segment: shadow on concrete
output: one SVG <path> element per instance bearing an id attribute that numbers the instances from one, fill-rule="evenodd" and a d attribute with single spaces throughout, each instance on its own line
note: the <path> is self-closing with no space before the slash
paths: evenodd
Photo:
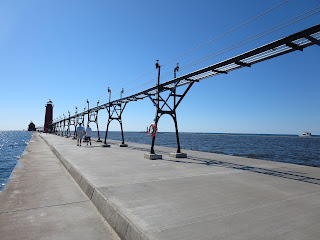
<path id="1" fill-rule="evenodd" d="M 269 169 L 258 167 L 256 167 L 245 165 L 222 161 L 203 158 L 193 157 L 191 156 L 187 158 L 191 159 L 195 161 L 196 162 L 190 161 L 187 160 L 187 159 L 183 160 L 179 159 L 180 160 L 165 160 L 168 161 L 181 163 L 200 164 L 211 166 L 215 166 L 228 168 L 252 172 L 261 174 L 274 176 L 293 180 L 309 183 L 313 184 L 320 185 L 320 179 L 306 176 L 305 173 L 301 172 L 286 171 L 284 170 Z"/>
<path id="2" fill-rule="evenodd" d="M 306 173 L 293 171 L 289 170 L 287 171 L 283 170 L 271 169 L 256 167 L 240 164 L 229 162 L 217 160 L 188 156 L 188 159 L 168 159 L 156 160 L 159 161 L 167 161 L 179 163 L 190 164 L 198 164 L 210 166 L 214 166 L 234 169 L 246 171 L 267 175 L 284 178 L 293 180 L 303 182 L 320 185 L 320 179 L 306 176 Z M 149 151 L 149 149 L 141 148 L 133 148 L 144 151 Z M 162 154 L 170 154 L 167 152 L 161 151 L 157 151 L 157 153 Z"/>

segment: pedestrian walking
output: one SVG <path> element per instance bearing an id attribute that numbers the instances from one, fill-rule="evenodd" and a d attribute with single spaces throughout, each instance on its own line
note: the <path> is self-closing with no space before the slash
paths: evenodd
<path id="1" fill-rule="evenodd" d="M 81 146 L 82 138 L 83 138 L 85 134 L 85 130 L 83 126 L 82 128 L 82 124 L 81 122 L 77 128 L 76 132 L 77 138 L 77 146 Z"/>
<path id="2" fill-rule="evenodd" d="M 92 130 L 89 125 L 88 125 L 86 129 L 86 134 L 87 146 L 88 146 L 89 141 L 91 146 L 92 145 L 91 142 Z"/>

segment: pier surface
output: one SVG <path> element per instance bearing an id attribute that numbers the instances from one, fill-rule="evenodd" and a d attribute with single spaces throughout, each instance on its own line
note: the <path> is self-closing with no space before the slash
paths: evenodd
<path id="1" fill-rule="evenodd" d="M 101 148 L 99 143 L 93 142 L 93 146 L 76 147 L 76 141 L 53 135 L 40 134 L 41 139 L 36 135 L 36 141 L 29 144 L 27 151 L 33 146 L 33 155 L 37 156 L 48 152 L 51 158 L 54 152 L 87 197 L 67 184 L 63 190 L 57 190 L 56 186 L 63 182 L 62 178 L 70 180 L 71 176 L 55 174 L 57 166 L 48 163 L 43 173 L 34 177 L 34 183 L 24 183 L 25 174 L 30 174 L 24 169 L 32 165 L 32 169 L 37 169 L 41 158 L 22 160 L 22 170 L 18 169 L 16 175 L 5 191 L 0 194 L 0 233 L 10 233 L 10 226 L 22 217 L 31 222 L 25 226 L 17 226 L 11 227 L 27 234 L 31 231 L 30 227 L 36 228 L 37 224 L 31 221 L 41 221 L 41 213 L 47 209 L 48 214 L 62 214 L 68 219 L 77 219 L 70 225 L 87 229 L 86 236 L 77 239 L 95 239 L 87 236 L 96 232 L 110 236 L 109 228 L 99 221 L 90 204 L 94 204 L 96 208 L 122 239 L 138 240 L 142 239 L 163 240 L 179 239 L 188 240 L 230 239 L 234 240 L 263 239 L 318 240 L 320 235 L 320 168 L 216 154 L 184 150 L 188 155 L 188 159 L 176 159 L 168 156 L 175 149 L 164 147 L 155 147 L 156 152 L 164 157 L 160 160 L 146 160 L 143 155 L 150 150 L 147 144 L 128 143 L 129 147 L 121 148 L 118 141 L 109 141 L 111 148 Z M 93 218 L 93 222 L 86 226 L 82 225 L 86 220 L 79 217 L 73 218 L 71 214 L 83 215 L 82 210 L 72 209 L 73 205 L 87 205 L 90 211 L 85 216 Z M 51 186 L 40 198 L 33 191 L 45 183 Z M 29 203 L 23 199 L 17 200 L 22 191 L 27 196 L 44 201 L 40 204 L 35 201 Z M 54 201 L 57 194 L 64 195 L 65 200 Z M 55 221 L 47 217 L 48 227 Z M 22 186 L 19 190 L 13 190 L 16 185 Z M 36 230 L 46 233 L 46 228 Z M 47 163 L 47 157 L 42 160 Z M 66 202 L 61 207 L 61 202 Z M 58 166 L 60 172 L 62 166 Z"/>
<path id="2" fill-rule="evenodd" d="M 97 210 L 90 200 L 83 192 L 44 140 L 39 137 L 38 134 L 34 134 L 25 151 L 27 153 L 20 158 L 20 167 L 16 167 L 13 178 L 10 183 L 6 185 L 6 189 L 0 193 L 0 240 L 35 240 L 46 239 L 59 240 L 65 239 L 120 240 L 117 235 Z"/>

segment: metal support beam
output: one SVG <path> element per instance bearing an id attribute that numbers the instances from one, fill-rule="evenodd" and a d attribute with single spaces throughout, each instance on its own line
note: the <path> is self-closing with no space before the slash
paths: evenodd
<path id="1" fill-rule="evenodd" d="M 317 39 L 311 36 L 306 36 L 304 37 L 313 43 L 318 45 L 319 47 L 320 45 L 320 41 Z"/>
<path id="2" fill-rule="evenodd" d="M 229 73 L 226 71 L 220 71 L 215 69 L 211 70 L 216 73 L 225 74 Z"/>
<path id="3" fill-rule="evenodd" d="M 70 133 L 71 118 L 70 117 L 70 111 L 68 111 L 68 116 L 67 123 L 68 121 L 67 127 L 68 125 L 67 130 L 66 138 L 69 138 L 71 134 Z"/>
<path id="4" fill-rule="evenodd" d="M 198 82 L 200 81 L 196 79 L 192 79 L 188 78 L 185 80 L 192 82 Z"/>
<path id="5" fill-rule="evenodd" d="M 234 63 L 240 66 L 247 67 L 251 67 L 251 64 L 245 63 L 246 62 L 237 61 Z"/>
<path id="6" fill-rule="evenodd" d="M 154 120 L 156 127 L 161 117 L 162 116 L 166 114 L 171 116 L 174 122 L 176 135 L 177 145 L 177 154 L 180 156 L 186 157 L 186 154 L 182 154 L 181 151 L 180 144 L 178 127 L 176 109 L 191 87 L 197 81 L 190 79 L 188 79 L 189 83 L 188 87 L 184 90 L 183 94 L 177 94 L 176 91 L 176 87 L 178 83 L 172 88 L 171 87 L 170 93 L 169 93 L 167 98 L 161 98 L 159 90 L 157 93 L 157 102 L 155 102 L 155 100 L 150 97 L 151 101 L 153 102 L 157 109 L 156 110 L 156 115 Z M 155 135 L 152 139 L 150 154 L 155 154 L 154 148 L 156 136 Z M 160 83 L 160 73 L 161 67 L 157 59 L 156 67 L 158 70 L 158 86 Z M 177 63 L 177 67 L 174 70 L 174 79 L 176 79 L 176 72 L 179 71 L 179 66 Z M 170 105 L 169 100 L 172 99 L 173 97 L 173 105 L 174 106 Z M 179 99 L 177 102 L 177 97 L 179 97 Z"/>
<path id="7" fill-rule="evenodd" d="M 287 46 L 295 50 L 298 50 L 303 51 L 303 48 L 296 44 L 291 42 L 289 42 L 285 44 L 287 45 Z"/>
<path id="8" fill-rule="evenodd" d="M 122 122 L 122 114 L 127 104 L 127 102 L 123 104 L 121 103 L 112 104 L 111 101 L 111 92 L 110 88 L 108 88 L 109 96 L 109 104 L 107 108 L 108 114 L 108 120 L 105 137 L 103 147 L 108 147 L 111 145 L 107 144 L 107 139 L 109 127 L 110 123 L 114 120 L 116 120 L 119 122 L 121 130 L 122 142 L 123 143 L 119 146 L 121 147 L 125 147 L 127 146 L 124 141 L 123 127 Z M 121 97 L 124 92 L 123 88 L 121 92 Z"/>
<path id="9" fill-rule="evenodd" d="M 63 124 L 62 132 L 61 136 L 65 136 L 63 135 L 66 134 L 65 132 L 66 122 L 66 117 L 64 113 L 63 115 L 62 126 Z"/>
<path id="10" fill-rule="evenodd" d="M 89 107 L 89 100 L 87 100 L 88 108 L 89 109 L 91 110 L 89 111 L 88 112 L 88 113 L 87 128 L 91 122 L 95 123 L 97 128 L 98 137 L 97 142 L 102 142 L 100 138 L 100 134 L 98 120 L 98 114 L 100 109 L 99 106 L 99 99 L 97 102 L 97 107 L 95 109 L 90 109 Z"/>
<path id="11" fill-rule="evenodd" d="M 203 79 L 209 78 L 215 76 L 212 72 L 221 73 L 225 74 L 243 67 L 249 67 L 254 64 L 261 62 L 286 54 L 299 50 L 303 50 L 305 48 L 316 44 L 320 46 L 320 24 L 317 25 L 267 44 L 233 57 L 206 67 L 184 75 L 179 77 L 174 76 L 174 79 L 161 84 L 160 83 L 160 64 L 158 71 L 158 84 L 145 90 L 123 98 L 115 100 L 112 103 L 109 98 L 109 102 L 88 110 L 88 114 L 98 109 L 109 109 L 110 113 L 110 108 L 119 104 L 126 104 L 131 101 L 135 101 L 149 97 L 158 109 L 162 109 L 164 106 L 169 107 L 168 99 L 174 97 L 174 106 L 169 108 L 174 110 L 177 108 L 183 98 L 194 82 L 198 82 Z M 55 132 L 60 134 L 62 131 L 62 119 L 57 119 L 53 124 L 55 127 Z M 79 118 L 84 117 L 85 112 L 78 114 L 76 110 L 76 114 L 70 118 L 75 120 L 75 134 Z M 187 90 L 182 94 L 176 94 L 176 88 L 180 87 L 188 84 Z M 164 98 L 160 98 L 160 92 L 170 91 L 168 98 L 163 102 Z M 151 96 L 156 95 L 157 93 L 157 97 L 156 101 L 152 100 Z M 160 116 L 158 112 L 156 119 L 158 122 Z M 162 108 L 160 105 L 160 100 L 162 104 Z M 282 46 L 287 45 L 289 48 Z M 306 41 L 307 38 L 310 41 Z"/>

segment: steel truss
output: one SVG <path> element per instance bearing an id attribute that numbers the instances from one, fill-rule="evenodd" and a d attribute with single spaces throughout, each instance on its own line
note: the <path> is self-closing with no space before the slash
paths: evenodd
<path id="1" fill-rule="evenodd" d="M 59 121 L 57 125 L 57 135 L 61 135 L 62 129 L 62 121 Z"/>
<path id="2" fill-rule="evenodd" d="M 190 81 L 187 87 L 182 93 L 183 94 L 178 94 L 176 93 L 177 87 L 180 81 L 177 81 L 173 87 L 169 89 L 168 88 L 169 92 L 168 97 L 164 98 L 160 95 L 162 88 L 161 90 L 161 85 L 159 84 L 160 78 L 160 73 L 161 67 L 157 59 L 156 66 L 157 70 L 158 68 L 158 84 L 157 95 L 156 93 L 157 98 L 151 98 L 156 95 L 155 94 L 153 95 L 149 94 L 148 96 L 153 103 L 156 107 L 157 108 L 156 113 L 156 115 L 154 120 L 156 127 L 161 117 L 162 116 L 166 114 L 171 116 L 174 122 L 175 126 L 176 137 L 177 143 L 177 153 L 181 153 L 180 143 L 179 136 L 177 118 L 176 110 L 180 103 L 192 86 L 198 80 L 192 81 Z M 154 147 L 156 135 L 152 137 L 152 143 L 150 152 L 151 154 L 155 154 L 154 149 Z M 174 78 L 176 78 L 176 73 L 179 69 L 178 63 L 177 66 L 174 70 Z"/>
<path id="3" fill-rule="evenodd" d="M 95 111 L 92 111 L 88 110 L 87 112 L 88 116 L 87 123 L 87 128 L 91 122 L 96 123 L 97 130 L 98 134 L 98 138 L 97 142 L 102 142 L 100 138 L 100 135 L 98 121 L 98 115 L 100 108 L 98 107 L 99 105 L 99 100 L 97 103 L 97 107 Z M 90 109 L 89 106 L 89 101 L 87 100 L 88 105 L 88 109 Z"/>
<path id="4" fill-rule="evenodd" d="M 122 114 L 127 104 L 127 102 L 123 103 L 122 102 L 118 103 L 114 103 L 110 101 L 111 99 L 111 92 L 110 88 L 108 88 L 109 96 L 109 103 L 107 107 L 106 108 L 108 112 L 108 120 L 105 137 L 104 144 L 103 146 L 105 147 L 109 147 L 111 145 L 107 144 L 107 139 L 108 131 L 110 123 L 114 120 L 117 120 L 119 123 L 121 128 L 122 144 L 119 146 L 123 147 L 127 147 L 127 146 L 124 142 L 124 138 L 122 120 Z M 122 97 L 123 90 L 122 88 L 121 95 Z"/>
<path id="5" fill-rule="evenodd" d="M 78 118 L 75 118 L 69 117 L 70 121 L 69 122 L 69 127 L 74 126 L 74 132 L 73 139 L 76 139 L 76 129 L 77 125 L 76 120 Z M 71 135 L 71 130 L 69 130 L 69 138 Z"/>
<path id="6" fill-rule="evenodd" d="M 245 67 L 250 67 L 254 64 L 276 57 L 298 50 L 301 51 L 305 48 L 315 44 L 320 45 L 320 24 L 289 36 L 270 43 L 234 57 L 221 62 L 196 71 L 179 77 L 156 86 L 124 98 L 113 101 L 116 102 L 127 102 L 139 100 L 158 93 L 159 92 L 167 91 L 190 83 L 191 82 L 197 81 L 222 74 L 226 74 L 231 71 Z"/>
<path id="7" fill-rule="evenodd" d="M 70 115 L 70 111 L 68 111 L 68 118 L 66 119 L 67 123 L 67 124 L 66 138 L 69 138 L 71 134 L 70 133 L 71 119 Z"/>
<path id="8" fill-rule="evenodd" d="M 62 130 L 61 135 L 63 138 L 64 134 L 67 134 L 64 132 L 68 132 L 66 131 L 68 130 L 65 131 L 66 123 L 66 118 L 64 114 L 63 115 L 64 117 L 62 121 Z"/>
<path id="9" fill-rule="evenodd" d="M 160 73 L 160 67 L 159 65 L 158 83 L 157 85 L 148 89 L 132 95 L 112 101 L 111 102 L 109 97 L 109 102 L 80 113 L 76 113 L 73 118 L 81 117 L 90 112 L 94 112 L 100 109 L 107 109 L 109 114 L 105 143 L 107 138 L 108 126 L 112 120 L 118 120 L 122 128 L 122 124 L 121 115 L 125 107 L 128 102 L 140 100 L 149 97 L 157 107 L 155 122 L 157 123 L 162 115 L 169 114 L 177 125 L 176 109 L 186 94 L 195 82 L 222 74 L 226 74 L 232 71 L 245 67 L 250 67 L 255 64 L 270 59 L 295 51 L 303 51 L 304 48 L 314 45 L 320 46 L 320 24 L 314 26 L 299 32 L 275 41 L 252 50 L 234 57 L 187 74 L 173 79 L 161 84 L 159 83 Z M 177 87 L 187 85 L 187 89 L 184 93 L 179 95 L 175 93 Z M 161 97 L 159 94 L 166 91 L 170 91 L 167 99 Z M 172 107 L 168 105 L 168 100 L 173 97 L 175 102 Z M 180 151 L 179 139 L 177 134 L 178 152 Z M 62 120 L 53 123 L 56 125 L 61 124 Z M 153 148 L 154 144 L 154 138 L 151 149 L 151 153 L 154 152 Z M 117 113 L 117 117 L 113 117 L 113 113 Z M 157 96 L 157 99 L 152 99 L 152 96 Z M 168 107 L 169 110 L 164 110 L 164 107 Z M 178 129 L 176 125 L 176 133 L 178 133 Z M 111 112 L 111 107 L 114 110 Z M 159 105 L 161 101 L 163 104 Z"/>

